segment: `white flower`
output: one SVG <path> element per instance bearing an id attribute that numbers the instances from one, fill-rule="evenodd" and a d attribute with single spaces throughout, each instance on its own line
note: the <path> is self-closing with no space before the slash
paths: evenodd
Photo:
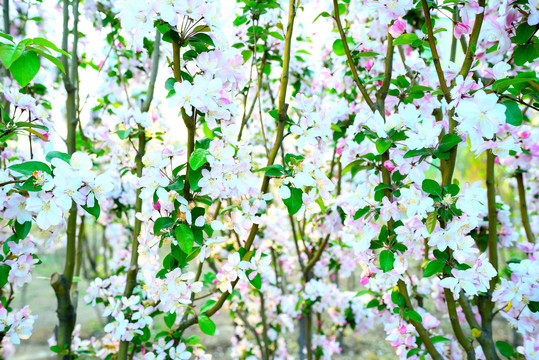
<path id="1" fill-rule="evenodd" d="M 26 206 L 26 210 L 31 211 L 37 213 L 36 220 L 37 225 L 43 230 L 46 230 L 53 226 L 59 225 L 62 221 L 62 216 L 63 214 L 61 208 L 53 201 L 52 194 L 44 194 L 39 198 L 36 196 L 30 197 L 27 201 Z"/>

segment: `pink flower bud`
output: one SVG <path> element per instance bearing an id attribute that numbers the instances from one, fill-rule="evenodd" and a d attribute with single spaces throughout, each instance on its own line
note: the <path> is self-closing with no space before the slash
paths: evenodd
<path id="1" fill-rule="evenodd" d="M 406 334 L 407 330 L 406 325 L 402 325 L 399 329 L 399 331 L 398 329 L 399 333 L 403 335 Z"/>
<path id="2" fill-rule="evenodd" d="M 390 160 L 386 160 L 384 163 L 384 167 L 389 171 L 392 172 L 395 168 L 395 164 Z"/>
<path id="3" fill-rule="evenodd" d="M 522 139 L 526 139 L 530 137 L 531 136 L 531 132 L 527 130 L 523 131 L 522 131 L 518 133 L 519 137 Z"/>
<path id="4" fill-rule="evenodd" d="M 338 147 L 336 151 L 337 156 L 338 155 L 342 155 L 343 151 L 344 151 L 344 147 Z"/>
<path id="5" fill-rule="evenodd" d="M 374 65 L 374 61 L 371 59 L 369 59 L 365 64 L 364 66 L 367 71 L 370 71 Z"/>
<path id="6" fill-rule="evenodd" d="M 45 132 L 41 134 L 43 135 L 42 136 L 45 138 L 46 138 L 47 141 L 50 141 L 50 135 L 51 137 L 50 133 L 46 132 Z"/>
<path id="7" fill-rule="evenodd" d="M 393 37 L 396 38 L 403 34 L 405 32 L 407 23 L 405 21 L 401 20 L 396 20 L 392 26 L 390 26 L 388 30 Z"/>
<path id="8" fill-rule="evenodd" d="M 161 205 L 159 201 L 157 201 L 153 206 L 154 209 L 158 211 L 161 209 Z"/>
<path id="9" fill-rule="evenodd" d="M 364 278 L 363 276 L 360 282 L 363 286 L 364 285 L 368 284 L 369 280 L 369 277 L 368 276 L 364 276 Z"/>
<path id="10" fill-rule="evenodd" d="M 454 34 L 455 38 L 460 39 L 461 36 L 468 33 L 470 31 L 470 27 L 462 23 L 457 23 L 455 26 L 454 30 Z"/>

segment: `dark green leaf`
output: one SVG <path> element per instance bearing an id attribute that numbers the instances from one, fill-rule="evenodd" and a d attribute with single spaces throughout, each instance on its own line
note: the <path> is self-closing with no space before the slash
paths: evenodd
<path id="1" fill-rule="evenodd" d="M 0 288 L 4 287 L 7 283 L 10 270 L 11 269 L 9 265 L 3 264 L 4 265 L 0 265 Z"/>
<path id="2" fill-rule="evenodd" d="M 422 322 L 422 318 L 420 315 L 420 314 L 413 310 L 409 310 L 406 312 L 406 316 L 412 320 L 416 322 L 420 323 Z"/>
<path id="3" fill-rule="evenodd" d="M 515 356 L 515 351 L 513 347 L 509 344 L 507 342 L 501 341 L 496 341 L 496 346 L 502 355 L 508 358 L 513 358 L 511 357 Z"/>
<path id="4" fill-rule="evenodd" d="M 191 252 L 194 242 L 194 235 L 190 227 L 184 224 L 180 224 L 175 230 L 176 238 L 181 249 L 187 254 Z"/>
<path id="5" fill-rule="evenodd" d="M 505 112 L 506 118 L 506 122 L 514 126 L 520 126 L 522 123 L 523 119 L 523 115 L 521 110 L 519 106 L 516 102 L 512 101 L 508 101 L 501 103 L 506 107 Z"/>
<path id="6" fill-rule="evenodd" d="M 23 224 L 21 224 L 17 221 L 15 221 L 14 228 L 15 229 L 15 233 L 20 240 L 22 240 L 26 238 L 30 231 L 32 226 L 32 222 L 31 221 L 27 221 Z"/>
<path id="7" fill-rule="evenodd" d="M 424 273 L 423 276 L 425 277 L 429 277 L 433 275 L 442 271 L 445 266 L 445 261 L 440 260 L 436 259 L 429 262 L 425 267 Z"/>
<path id="8" fill-rule="evenodd" d="M 446 152 L 450 150 L 455 146 L 461 142 L 462 142 L 462 139 L 458 136 L 454 134 L 446 134 L 442 139 L 437 149 L 441 152 Z"/>
<path id="9" fill-rule="evenodd" d="M 96 218 L 96 220 L 99 218 L 100 214 L 100 206 L 96 200 L 93 207 L 89 207 L 86 205 L 81 205 L 82 208 L 88 212 L 88 213 Z"/>
<path id="10" fill-rule="evenodd" d="M 433 195 L 435 195 L 441 197 L 442 195 L 442 189 L 438 182 L 430 179 L 424 179 L 422 183 L 422 190 L 427 193 Z"/>
<path id="11" fill-rule="evenodd" d="M 537 56 L 538 56 L 537 51 L 537 47 L 536 49 L 537 44 L 533 44 L 529 44 L 519 45 L 515 48 L 514 53 L 514 63 L 519 66 L 521 66 L 528 62 L 532 63 Z"/>
<path id="12" fill-rule="evenodd" d="M 302 198 L 303 192 L 301 189 L 299 189 L 286 185 L 290 190 L 290 197 L 286 199 L 283 199 L 283 202 L 286 206 L 290 215 L 293 215 L 297 213 L 302 206 L 303 204 Z"/>
<path id="13" fill-rule="evenodd" d="M 170 330 L 173 326 L 175 322 L 176 318 L 177 315 L 175 311 L 173 311 L 166 314 L 165 313 L 164 319 L 165 323 Z"/>
<path id="14" fill-rule="evenodd" d="M 174 220 L 170 217 L 159 217 L 154 223 L 154 228 L 153 226 L 154 234 L 157 235 L 161 232 L 162 229 L 170 228 L 174 223 Z"/>

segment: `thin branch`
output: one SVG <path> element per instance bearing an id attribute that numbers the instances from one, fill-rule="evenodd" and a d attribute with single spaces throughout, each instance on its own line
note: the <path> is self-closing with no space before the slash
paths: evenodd
<path id="1" fill-rule="evenodd" d="M 358 75 L 357 70 L 355 67 L 350 51 L 347 41 L 346 36 L 341 23 L 338 5 L 338 0 L 333 0 L 336 24 L 343 44 L 343 48 L 345 52 L 350 69 L 352 73 L 353 78 L 361 93 L 370 108 L 374 113 L 377 109 L 377 107 L 371 99 Z"/>

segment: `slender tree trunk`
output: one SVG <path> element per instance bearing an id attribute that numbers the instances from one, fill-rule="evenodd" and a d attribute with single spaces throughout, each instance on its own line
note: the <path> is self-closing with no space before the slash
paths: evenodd
<path id="1" fill-rule="evenodd" d="M 71 292 L 75 270 L 76 254 L 77 205 L 73 202 L 67 220 L 67 241 L 65 263 L 63 274 L 55 273 L 51 276 L 51 283 L 57 298 L 57 311 L 59 323 L 56 329 L 57 344 L 64 350 L 58 359 L 72 359 L 71 349 L 72 334 L 76 321 L 76 312 L 72 301 Z M 77 114 L 77 107 L 78 65 L 77 47 L 78 43 L 78 16 L 79 0 L 73 0 L 72 6 L 73 16 L 73 41 L 70 64 L 66 55 L 62 57 L 65 70 L 64 78 L 64 84 L 67 94 L 66 106 L 67 136 L 66 142 L 69 155 L 73 154 L 76 150 L 76 135 L 78 119 Z M 69 23 L 69 0 L 63 0 L 63 32 L 62 47 L 64 51 L 68 51 Z"/>

